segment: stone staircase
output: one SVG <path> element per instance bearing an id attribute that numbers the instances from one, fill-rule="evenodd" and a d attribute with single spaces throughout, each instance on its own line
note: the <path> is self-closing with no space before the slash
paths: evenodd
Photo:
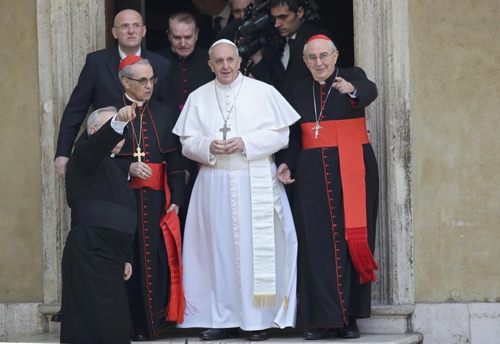
<path id="1" fill-rule="evenodd" d="M 270 329 L 270 339 L 264 342 L 269 344 L 302 343 L 316 344 L 333 342 L 340 344 L 354 343 L 359 344 L 418 344 L 423 342 L 423 336 L 419 333 L 409 333 L 408 319 L 414 309 L 414 305 L 400 305 L 398 306 L 373 306 L 371 319 L 358 319 L 358 325 L 362 334 L 361 338 L 355 339 L 344 339 L 338 338 L 314 341 L 307 341 L 302 338 L 303 328 L 299 326 L 296 328 L 288 328 L 283 330 L 275 329 Z M 152 343 L 159 344 L 182 343 L 199 343 L 203 342 L 197 336 L 203 329 L 182 329 L 172 328 L 160 336 L 146 342 L 131 342 L 134 343 Z M 59 343 L 59 324 L 49 322 L 49 332 L 32 335 L 9 340 L 12 343 Z M 222 343 L 226 344 L 237 343 L 251 343 L 246 339 L 245 332 L 240 331 L 241 338 L 216 341 L 209 341 L 205 343 Z M 49 319 L 52 312 L 57 310 L 58 308 L 54 306 L 54 310 L 42 310 Z M 301 323 L 300 319 L 296 322 Z"/>

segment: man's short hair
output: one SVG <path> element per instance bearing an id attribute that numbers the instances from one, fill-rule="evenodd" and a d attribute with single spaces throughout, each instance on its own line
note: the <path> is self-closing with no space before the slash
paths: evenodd
<path id="1" fill-rule="evenodd" d="M 168 30 L 170 33 L 171 29 L 171 25 L 173 20 L 175 20 L 180 23 L 194 24 L 195 30 L 195 31 L 198 30 L 197 23 L 195 17 L 191 13 L 183 12 L 178 12 L 171 15 L 168 21 L 169 27 L 168 25 Z"/>
<path id="2" fill-rule="evenodd" d="M 100 114 L 104 112 L 112 112 L 117 113 L 117 109 L 113 106 L 109 106 L 109 107 L 102 108 L 94 111 L 90 114 L 87 120 L 87 132 L 90 136 L 90 129 L 92 126 L 96 126 L 98 122 Z"/>
<path id="3" fill-rule="evenodd" d="M 136 62 L 123 68 L 118 74 L 120 81 L 123 77 L 130 78 L 133 76 L 132 70 L 132 66 L 135 65 L 150 65 L 150 63 L 148 59 L 144 59 Z"/>
<path id="4" fill-rule="evenodd" d="M 335 52 L 337 49 L 334 43 L 332 42 L 334 41 L 328 40 L 329 45 L 333 52 Z M 304 46 L 303 50 L 303 54 L 305 57 L 306 53 L 307 42 Z"/>
<path id="5" fill-rule="evenodd" d="M 271 8 L 276 7 L 280 5 L 288 5 L 290 11 L 297 13 L 298 9 L 302 6 L 302 1 L 298 0 L 269 0 L 269 7 Z"/>

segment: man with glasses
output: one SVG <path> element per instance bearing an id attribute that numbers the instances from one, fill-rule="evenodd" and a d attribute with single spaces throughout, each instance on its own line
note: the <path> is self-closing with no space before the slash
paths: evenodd
<path id="1" fill-rule="evenodd" d="M 65 178 L 65 170 L 75 139 L 91 105 L 95 109 L 108 106 L 116 99 L 123 95 L 123 87 L 116 73 L 121 60 L 130 55 L 138 55 L 149 60 L 158 79 L 152 97 L 164 103 L 173 104 L 173 90 L 167 78 L 170 73 L 170 62 L 163 58 L 151 52 L 141 48 L 141 42 L 146 33 L 146 28 L 140 14 L 133 10 L 123 10 L 116 15 L 112 32 L 114 38 L 118 40 L 118 47 L 112 47 L 94 52 L 87 55 L 86 62 L 82 70 L 75 88 L 64 111 L 60 125 L 55 162 L 55 171 L 60 177 Z"/>
<path id="2" fill-rule="evenodd" d="M 315 35 L 309 39 L 304 49 L 303 59 L 311 75 L 294 87 L 295 108 L 300 115 L 300 134 L 294 138 L 300 144 L 290 148 L 278 170 L 278 178 L 285 184 L 293 183 L 292 170 L 296 181 L 294 211 L 299 247 L 299 290 L 301 317 L 305 325 L 312 327 L 303 334 L 305 339 L 320 339 L 336 337 L 355 338 L 361 336 L 355 319 L 369 317 L 371 306 L 371 282 L 377 280 L 373 271 L 379 268 L 373 257 L 375 238 L 379 183 L 377 162 L 366 131 L 365 108 L 377 98 L 377 86 L 367 78 L 363 70 L 357 67 L 343 69 L 335 66 L 339 53 L 332 41 L 324 35 Z"/>
<path id="3" fill-rule="evenodd" d="M 125 91 L 113 105 L 122 107 L 137 103 L 136 118 L 130 123 L 123 147 L 116 159 L 125 170 L 129 171 L 130 181 L 137 203 L 137 224 L 133 242 L 131 262 L 135 272 L 126 285 L 135 340 L 146 340 L 161 333 L 174 324 L 183 321 L 184 313 L 184 296 L 182 291 L 181 244 L 180 226 L 178 216 L 179 206 L 184 205 L 185 191 L 185 173 L 182 165 L 179 138 L 171 133 L 177 117 L 177 109 L 152 98 L 159 79 L 155 74 L 148 60 L 131 54 L 120 63 L 118 75 Z"/>

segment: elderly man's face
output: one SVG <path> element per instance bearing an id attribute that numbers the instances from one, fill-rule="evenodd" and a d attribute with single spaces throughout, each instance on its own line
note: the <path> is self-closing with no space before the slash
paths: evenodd
<path id="1" fill-rule="evenodd" d="M 118 40 L 119 46 L 123 49 L 137 49 L 140 47 L 142 40 L 146 33 L 146 28 L 143 24 L 142 18 L 140 14 L 133 10 L 124 10 L 116 15 L 112 32 L 114 38 Z"/>
<path id="2" fill-rule="evenodd" d="M 299 7 L 297 13 L 295 13 L 288 8 L 290 7 L 286 4 L 281 4 L 270 9 L 271 14 L 275 19 L 275 27 L 279 30 L 281 37 L 289 37 L 296 33 L 300 27 L 303 21 L 304 9 L 301 7 Z"/>
<path id="3" fill-rule="evenodd" d="M 151 65 L 143 64 L 132 64 L 132 77 L 130 78 L 122 77 L 122 83 L 125 89 L 127 94 L 133 99 L 141 102 L 148 101 L 151 97 L 153 92 L 154 86 L 154 82 L 150 80 L 154 77 L 154 74 Z"/>
<path id="4" fill-rule="evenodd" d="M 317 39 L 308 43 L 306 46 L 305 54 L 303 58 L 314 79 L 317 81 L 323 81 L 329 78 L 333 73 L 335 69 L 335 65 L 339 54 L 338 50 L 333 51 L 329 41 L 321 39 Z"/>
<path id="5" fill-rule="evenodd" d="M 235 19 L 244 17 L 245 11 L 245 10 L 250 3 L 254 4 L 255 5 L 254 1 L 248 0 L 233 0 L 232 5 L 231 3 L 232 8 L 232 12 Z"/>
<path id="6" fill-rule="evenodd" d="M 168 37 L 171 44 L 173 52 L 182 58 L 186 58 L 193 53 L 195 46 L 198 36 L 198 30 L 195 29 L 195 23 L 180 22 L 174 19 L 171 23 L 170 28 L 168 32 Z"/>
<path id="7" fill-rule="evenodd" d="M 225 43 L 220 43 L 215 46 L 212 50 L 211 54 L 210 59 L 208 63 L 211 69 L 216 75 L 219 82 L 225 85 L 229 85 L 231 83 L 237 78 L 241 61 L 241 57 L 237 56 L 235 47 L 229 44 Z"/>

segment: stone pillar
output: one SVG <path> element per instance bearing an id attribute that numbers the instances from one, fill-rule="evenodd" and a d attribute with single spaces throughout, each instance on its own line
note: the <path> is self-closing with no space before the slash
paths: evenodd
<path id="1" fill-rule="evenodd" d="M 86 54 L 105 47 L 105 32 L 104 1 L 86 0 L 37 0 L 37 17 L 38 39 L 41 140 L 42 167 L 43 235 L 43 303 L 39 312 L 50 315 L 59 309 L 61 290 L 61 255 L 66 236 L 69 230 L 69 210 L 66 205 L 64 183 L 55 173 L 53 164 L 60 119 L 85 61 Z"/>
<path id="2" fill-rule="evenodd" d="M 373 284 L 372 298 L 374 302 L 372 324 L 377 323 L 377 328 L 392 328 L 379 323 L 376 319 L 402 319 L 400 331 L 406 332 L 409 313 L 413 312 L 414 296 L 411 175 L 410 97 L 409 0 L 354 0 L 355 64 L 365 70 L 369 78 L 377 84 L 379 92 L 378 99 L 367 109 L 368 123 L 371 140 L 379 163 L 380 177 L 380 201 L 376 250 L 376 258 L 380 266 L 377 282 Z M 365 329 L 377 331 L 375 326 L 370 326 L 368 321 L 364 321 Z"/>

